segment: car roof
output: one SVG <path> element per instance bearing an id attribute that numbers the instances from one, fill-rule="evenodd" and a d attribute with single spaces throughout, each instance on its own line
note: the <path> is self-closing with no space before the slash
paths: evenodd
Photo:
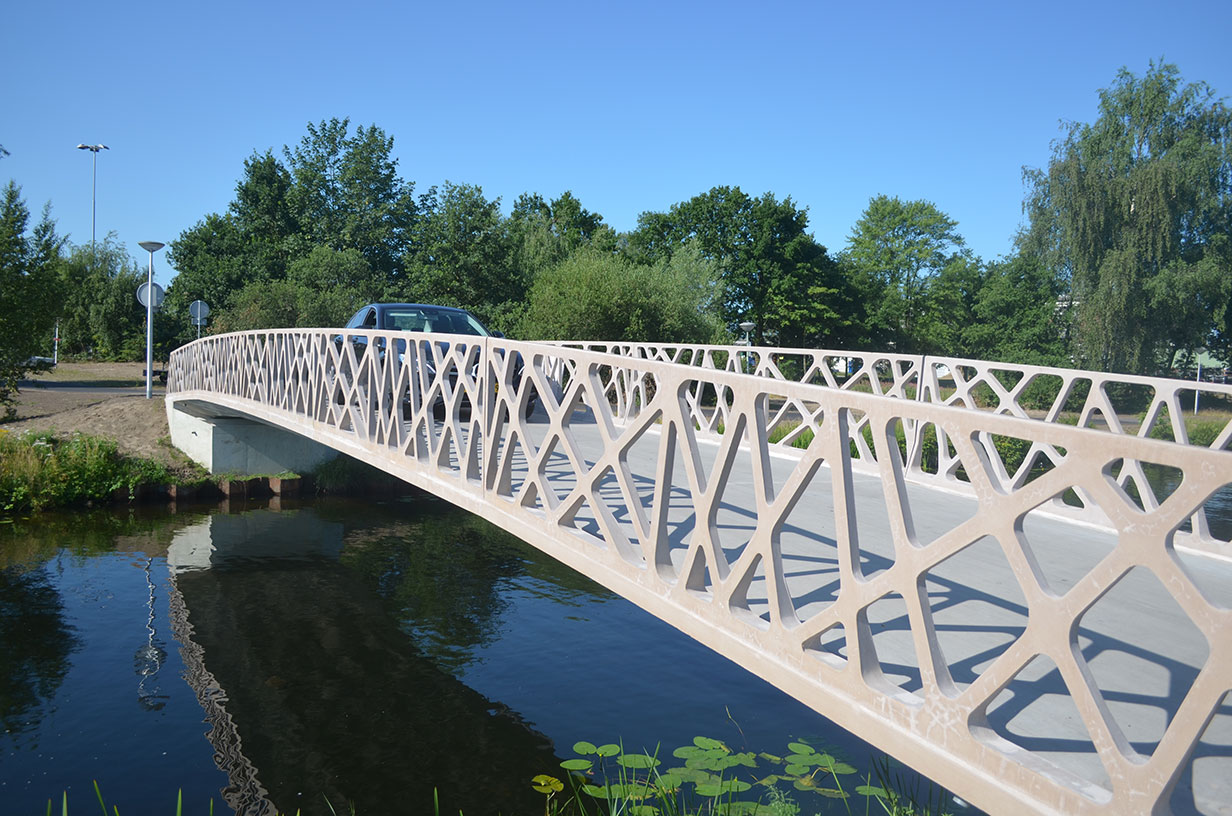
<path id="1" fill-rule="evenodd" d="M 370 305 L 379 309 L 402 308 L 431 309 L 458 312 L 464 312 L 465 310 L 460 308 L 435 304 L 409 303 L 375 303 Z"/>

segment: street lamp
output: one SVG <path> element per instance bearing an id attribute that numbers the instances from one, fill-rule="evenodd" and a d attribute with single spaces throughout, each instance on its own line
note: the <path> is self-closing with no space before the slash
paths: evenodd
<path id="1" fill-rule="evenodd" d="M 746 348 L 744 355 L 744 373 L 747 373 L 749 362 L 749 353 L 747 349 L 751 346 L 751 340 L 750 333 L 755 327 L 755 323 L 746 321 L 739 324 L 739 328 L 744 332 L 744 336 L 741 342 Z"/>
<path id="2" fill-rule="evenodd" d="M 1197 415 L 1199 408 L 1199 396 L 1202 378 L 1202 367 L 1201 356 L 1207 352 L 1206 347 L 1199 347 L 1194 350 L 1197 362 L 1197 368 L 1196 383 L 1194 397 L 1194 414 Z"/>
<path id="3" fill-rule="evenodd" d="M 147 309 L 147 336 L 146 359 L 146 399 L 152 399 L 152 350 L 153 338 L 152 323 L 154 303 L 153 270 L 153 253 L 165 247 L 163 243 L 155 241 L 144 241 L 139 243 L 140 247 L 149 253 L 149 258 L 146 305 Z"/>
<path id="4" fill-rule="evenodd" d="M 85 144 L 79 144 L 76 149 L 92 151 L 93 157 L 92 161 L 93 167 L 92 200 L 92 237 L 91 241 L 92 261 L 94 260 L 96 211 L 96 190 L 97 168 L 97 156 L 99 151 L 110 147 L 102 144 L 89 145 Z"/>
<path id="5" fill-rule="evenodd" d="M 91 264 L 96 265 L 97 261 L 95 248 L 96 226 L 96 198 L 97 176 L 97 156 L 99 151 L 110 147 L 102 144 L 89 145 L 85 144 L 78 144 L 76 149 L 92 151 L 92 221 L 91 244 Z M 58 346 L 60 340 L 58 322 L 57 318 L 54 340 L 53 361 L 58 365 Z"/>

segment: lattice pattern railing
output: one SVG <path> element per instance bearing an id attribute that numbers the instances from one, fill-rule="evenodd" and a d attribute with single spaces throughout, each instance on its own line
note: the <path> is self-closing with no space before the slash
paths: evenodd
<path id="1" fill-rule="evenodd" d="M 1191 444 L 1184 416 L 1201 404 L 1221 406 L 1203 415 L 1204 437 L 1198 443 L 1216 450 L 1232 449 L 1232 385 L 943 357 L 792 348 L 587 342 L 558 344 L 633 358 L 671 362 L 711 370 L 743 371 L 767 378 L 879 394 L 1092 429 Z M 950 489 L 970 491 L 962 465 L 942 428 L 906 423 L 901 431 L 906 470 L 911 479 L 942 481 Z M 1019 487 L 1055 466 L 1063 454 L 1044 441 L 984 436 L 979 439 L 1000 466 L 995 477 L 1002 487 Z M 782 396 L 765 418 L 771 444 L 781 448 L 806 444 L 816 431 L 809 403 Z M 1214 534 L 1203 506 L 1179 534 L 1181 545 L 1232 558 L 1232 547 L 1226 537 Z M 1074 489 L 1049 503 L 1050 512 L 1107 527 L 1110 522 L 1095 501 Z M 689 405 L 696 426 L 711 431 L 724 424 L 730 406 L 719 400 L 704 403 L 691 393 Z M 1148 474 L 1132 463 L 1117 473 L 1117 484 L 1148 503 L 1155 501 Z M 614 403 L 627 413 L 628 394 L 639 394 L 638 371 L 629 369 L 611 386 Z M 876 461 L 868 446 L 869 428 L 861 423 L 855 441 L 855 468 Z"/>
<path id="2" fill-rule="evenodd" d="M 912 389 L 940 389 L 924 360 L 860 354 L 843 381 L 824 351 L 791 379 L 768 351 L 753 350 L 758 377 L 745 374 L 733 350 L 679 356 L 650 346 L 624 352 L 439 335 L 290 330 L 210 337 L 174 352 L 167 399 L 205 401 L 287 427 L 353 454 L 489 518 L 736 661 L 990 812 L 1139 813 L 1198 810 L 1232 796 L 1232 612 L 1232 575 L 1226 562 L 1181 552 L 1173 541 L 1213 498 L 1232 486 L 1232 452 L 1128 435 L 1025 418 L 1012 410 L 975 411 L 915 398 Z M 961 481 L 962 492 L 943 492 L 911 478 L 922 428 L 944 440 L 943 476 Z M 1098 509 L 1110 533 L 1042 513 L 1071 492 Z M 1006 440 L 1049 453 L 1051 465 L 1022 478 L 1002 459 Z M 788 404 L 810 431 L 785 450 L 769 442 Z M 869 379 L 867 394 L 849 384 L 861 375 Z"/>

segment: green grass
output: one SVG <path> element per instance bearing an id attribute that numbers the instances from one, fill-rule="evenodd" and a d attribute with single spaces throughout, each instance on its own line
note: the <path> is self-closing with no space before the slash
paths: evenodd
<path id="1" fill-rule="evenodd" d="M 119 491 L 127 491 L 127 498 L 132 498 L 141 485 L 168 485 L 173 481 L 165 466 L 154 461 L 134 458 L 121 454 L 113 440 L 80 434 L 62 439 L 49 432 L 17 434 L 0 429 L 0 513 L 7 514 L 109 500 Z"/>

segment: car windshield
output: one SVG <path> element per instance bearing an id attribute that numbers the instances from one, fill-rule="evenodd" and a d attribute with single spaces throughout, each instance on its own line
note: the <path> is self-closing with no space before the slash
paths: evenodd
<path id="1" fill-rule="evenodd" d="M 482 324 L 467 312 L 456 310 L 435 309 L 420 307 L 407 307 L 385 310 L 383 317 L 383 328 L 389 330 L 412 331 L 484 336 L 489 334 Z"/>

